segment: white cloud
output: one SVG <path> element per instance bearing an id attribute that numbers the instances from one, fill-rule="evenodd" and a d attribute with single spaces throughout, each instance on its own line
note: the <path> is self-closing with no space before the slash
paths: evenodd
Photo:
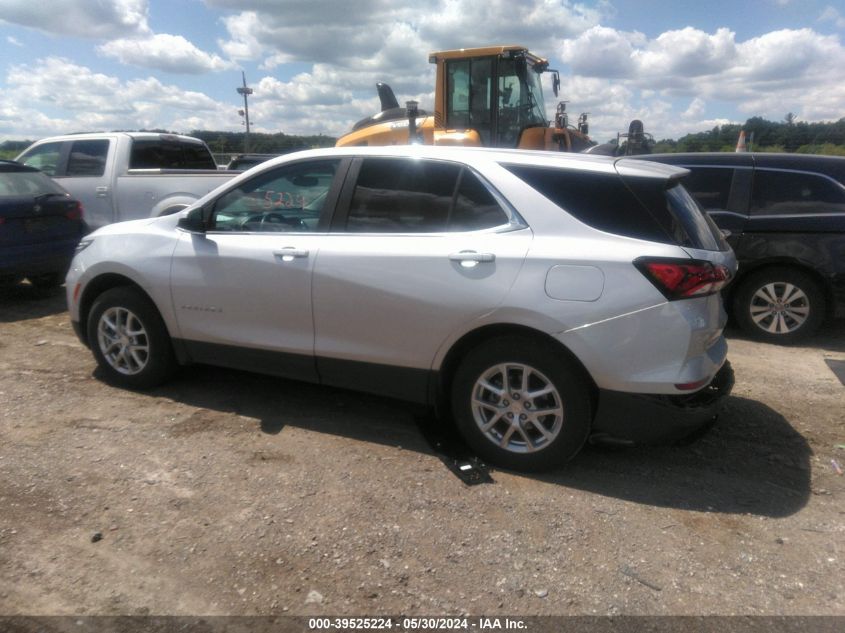
<path id="1" fill-rule="evenodd" d="M 148 10 L 148 0 L 112 0 L 108 1 L 78 0 L 50 0 L 46 4 L 25 0 L 3 0 L 0 4 L 0 21 L 28 27 L 50 33 L 88 38 L 116 37 L 133 34 L 145 34 L 150 32 L 147 20 Z"/>
<path id="2" fill-rule="evenodd" d="M 837 9 L 828 4 L 818 18 L 818 21 L 823 22 L 829 22 L 839 29 L 845 29 L 845 18 Z"/>
<path id="3" fill-rule="evenodd" d="M 23 44 L 16 38 L 12 36 L 8 36 L 7 35 L 6 40 L 9 44 L 19 47 L 23 47 Z"/>
<path id="4" fill-rule="evenodd" d="M 179 126 L 178 122 L 192 116 L 203 122 L 202 129 L 235 129 L 237 122 L 233 105 L 218 102 L 201 93 L 183 90 L 173 85 L 164 84 L 152 77 L 125 81 L 92 70 L 63 58 L 51 57 L 37 60 L 33 65 L 11 66 L 6 78 L 6 88 L 0 94 L 0 136 L 33 136 L 91 130 L 162 128 L 184 132 L 190 130 Z M 54 111 L 61 113 L 53 116 L 46 114 Z"/>
<path id="5" fill-rule="evenodd" d="M 113 40 L 98 47 L 98 51 L 105 55 L 116 58 L 123 64 L 151 68 L 173 73 L 197 74 L 212 71 L 219 71 L 233 68 L 234 64 L 221 58 L 217 55 L 204 52 L 180 35 L 157 34 L 146 38 L 128 38 Z"/>

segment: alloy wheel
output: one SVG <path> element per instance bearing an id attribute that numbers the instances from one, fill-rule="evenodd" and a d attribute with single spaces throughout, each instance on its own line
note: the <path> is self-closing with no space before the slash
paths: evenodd
<path id="1" fill-rule="evenodd" d="M 471 407 L 474 420 L 485 437 L 499 448 L 516 453 L 529 453 L 541 450 L 552 443 L 560 433 L 563 426 L 564 414 L 562 399 L 553 382 L 537 369 L 522 363 L 502 363 L 489 368 L 478 378 L 473 387 Z"/>
<path id="2" fill-rule="evenodd" d="M 104 311 L 99 320 L 97 330 L 97 337 L 100 350 L 104 358 L 114 370 L 125 375 L 134 375 L 142 372 L 149 362 L 149 338 L 143 324 L 134 313 L 124 307 L 112 307 Z"/>
<path id="3" fill-rule="evenodd" d="M 749 310 L 752 321 L 761 329 L 771 334 L 789 334 L 797 330 L 805 323 L 810 313 L 810 302 L 804 291 L 796 285 L 786 282 L 773 282 L 766 284 L 755 291 L 751 298 Z"/>

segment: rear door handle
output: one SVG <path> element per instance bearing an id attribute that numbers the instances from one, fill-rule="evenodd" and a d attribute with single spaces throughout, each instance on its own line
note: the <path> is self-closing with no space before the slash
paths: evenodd
<path id="1" fill-rule="evenodd" d="M 299 258 L 307 258 L 309 255 L 309 250 L 297 249 L 294 247 L 286 247 L 274 252 L 274 256 L 278 259 L 284 262 L 289 262 Z"/>
<path id="2" fill-rule="evenodd" d="M 495 254 L 491 253 L 482 253 L 467 250 L 456 253 L 449 254 L 449 259 L 455 262 L 459 262 L 461 266 L 469 268 L 474 267 L 480 263 L 495 262 Z"/>

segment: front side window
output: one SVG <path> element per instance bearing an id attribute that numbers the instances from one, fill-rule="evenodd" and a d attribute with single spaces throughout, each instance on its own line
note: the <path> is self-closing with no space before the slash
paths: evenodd
<path id="1" fill-rule="evenodd" d="M 763 169 L 757 168 L 754 175 L 751 209 L 752 215 L 779 215 L 841 213 L 845 212 L 845 189 L 840 185 L 820 175 Z"/>
<path id="2" fill-rule="evenodd" d="M 363 160 L 351 202 L 346 227 L 347 232 L 388 233 L 429 233 L 478 230 L 502 225 L 508 223 L 508 218 L 492 194 L 472 172 L 453 163 L 413 159 L 372 158 Z"/>
<path id="3" fill-rule="evenodd" d="M 20 162 L 40 170 L 50 176 L 54 176 L 59 159 L 62 145 L 59 141 L 54 143 L 45 143 L 37 146 L 26 153 L 20 158 Z"/>
<path id="4" fill-rule="evenodd" d="M 109 140 L 86 140 L 72 142 L 66 171 L 66 175 L 80 177 L 88 176 L 93 177 L 102 176 L 105 172 L 106 163 L 109 147 Z"/>
<path id="5" fill-rule="evenodd" d="M 317 230 L 322 211 L 339 165 L 339 160 L 322 160 L 286 165 L 262 173 L 246 181 L 217 200 L 212 217 L 212 231 L 263 232 L 313 232 Z"/>

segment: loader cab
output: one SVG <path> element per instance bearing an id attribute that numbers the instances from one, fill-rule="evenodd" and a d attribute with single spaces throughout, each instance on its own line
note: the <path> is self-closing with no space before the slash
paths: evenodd
<path id="1" fill-rule="evenodd" d="M 473 131 L 477 133 L 480 146 L 518 147 L 525 129 L 548 126 L 540 74 L 548 70 L 548 62 L 519 47 L 492 47 L 480 49 L 463 49 L 455 51 L 445 51 L 431 54 L 430 61 L 437 64 L 437 80 L 435 124 L 436 128 L 459 131 Z M 557 71 L 549 71 L 554 73 L 554 88 L 558 86 Z"/>

